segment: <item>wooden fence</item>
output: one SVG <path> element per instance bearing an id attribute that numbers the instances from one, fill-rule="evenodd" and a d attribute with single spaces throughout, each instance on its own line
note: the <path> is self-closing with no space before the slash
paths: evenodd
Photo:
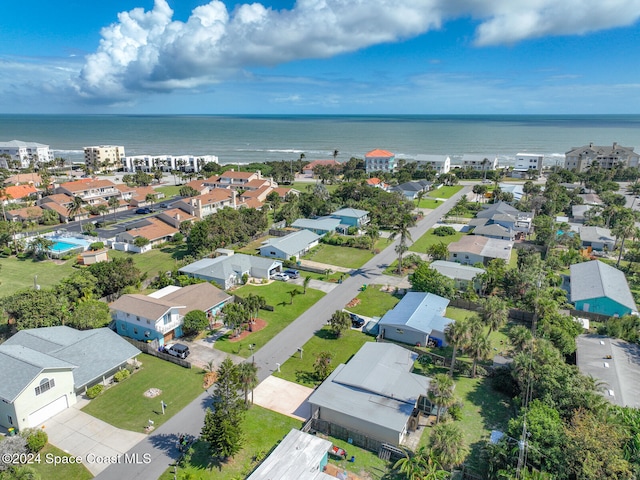
<path id="1" fill-rule="evenodd" d="M 188 361 L 160 351 L 158 349 L 157 342 L 153 343 L 154 342 L 149 343 L 143 342 L 133 339 L 126 337 L 122 337 L 137 348 L 142 352 L 168 361 L 181 366 L 185 368 L 192 368 L 192 364 Z"/>

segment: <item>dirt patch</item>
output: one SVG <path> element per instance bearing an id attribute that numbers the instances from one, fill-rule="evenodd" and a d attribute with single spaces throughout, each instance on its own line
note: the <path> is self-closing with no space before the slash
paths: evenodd
<path id="1" fill-rule="evenodd" d="M 347 308 L 351 308 L 356 306 L 360 304 L 361 302 L 361 300 L 357 298 L 353 298 L 346 306 Z"/>
<path id="2" fill-rule="evenodd" d="M 161 394 L 162 392 L 163 391 L 157 388 L 151 388 L 146 391 L 145 391 L 143 395 L 148 398 L 153 398 Z"/>
<path id="3" fill-rule="evenodd" d="M 251 333 L 256 332 L 261 330 L 267 326 L 267 322 L 262 319 L 258 318 L 250 325 L 251 331 L 247 330 L 243 330 L 243 332 L 239 335 L 229 339 L 229 341 L 233 343 L 236 342 L 241 341 L 247 338 Z"/>

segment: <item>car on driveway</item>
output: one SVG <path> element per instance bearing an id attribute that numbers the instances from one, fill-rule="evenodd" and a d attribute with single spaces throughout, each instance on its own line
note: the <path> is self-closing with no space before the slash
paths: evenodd
<path id="1" fill-rule="evenodd" d="M 282 272 L 288 276 L 288 277 L 292 279 L 296 279 L 299 278 L 299 271 L 294 269 L 287 269 Z"/>
<path id="2" fill-rule="evenodd" d="M 183 344 L 178 343 L 166 345 L 164 349 L 166 353 L 171 355 L 182 359 L 186 359 L 190 354 L 189 347 Z"/>
<path id="3" fill-rule="evenodd" d="M 282 273 L 277 273 L 272 276 L 272 279 L 280 281 L 287 281 L 291 278 L 286 274 Z"/>
<path id="4" fill-rule="evenodd" d="M 349 315 L 351 319 L 352 327 L 355 328 L 360 328 L 365 325 L 365 320 L 357 315 L 353 313 L 349 313 Z"/>

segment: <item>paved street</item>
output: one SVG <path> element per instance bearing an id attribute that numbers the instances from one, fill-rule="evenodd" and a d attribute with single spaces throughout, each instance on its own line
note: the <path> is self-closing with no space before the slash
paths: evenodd
<path id="1" fill-rule="evenodd" d="M 258 375 L 260 381 L 264 380 L 276 369 L 278 363 L 282 364 L 311 338 L 327 321 L 335 310 L 342 309 L 350 300 L 356 296 L 362 284 L 386 283 L 395 277 L 382 277 L 382 271 L 396 259 L 395 247 L 397 240 L 360 269 L 353 271 L 352 275 L 319 301 L 259 350 L 255 353 L 255 361 L 259 368 Z M 186 433 L 198 436 L 203 424 L 203 412 L 209 404 L 209 395 L 204 393 L 127 453 L 143 457 L 144 453 L 150 455 L 151 460 L 149 464 L 128 464 L 120 463 L 112 465 L 95 478 L 102 480 L 156 480 L 178 456 L 176 441 L 179 433 Z M 415 227 L 411 231 L 412 238 L 416 240 L 433 226 L 455 203 L 460 197 L 471 191 L 472 186 L 465 186 L 462 190 L 441 205 L 428 215 Z"/>

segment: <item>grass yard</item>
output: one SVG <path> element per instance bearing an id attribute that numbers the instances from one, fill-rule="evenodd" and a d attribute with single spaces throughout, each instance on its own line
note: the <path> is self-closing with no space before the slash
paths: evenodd
<path id="1" fill-rule="evenodd" d="M 375 453 L 350 444 L 346 441 L 332 437 L 318 434 L 318 436 L 329 440 L 338 447 L 344 449 L 349 456 L 341 461 L 329 455 L 329 463 L 335 465 L 356 475 L 363 479 L 403 480 L 407 478 L 403 475 L 393 471 L 393 463 L 383 460 Z M 355 456 L 355 462 L 349 462 L 348 460 L 351 456 Z"/>
<path id="2" fill-rule="evenodd" d="M 409 247 L 409 251 L 425 253 L 430 246 L 437 244 L 441 242 L 447 245 L 453 242 L 459 241 L 466 234 L 461 232 L 457 232 L 453 235 L 443 236 L 434 235 L 434 229 L 430 229 L 423 235 L 419 238 Z"/>
<path id="3" fill-rule="evenodd" d="M 52 260 L 34 261 L 30 258 L 24 259 L 19 259 L 14 256 L 0 259 L 0 296 L 8 296 L 23 288 L 33 288 L 35 275 L 37 275 L 37 283 L 43 288 L 51 287 L 57 284 L 64 278 L 72 274 L 74 270 L 75 257 L 61 264 L 57 264 Z"/>
<path id="4" fill-rule="evenodd" d="M 150 355 L 142 354 L 138 358 L 142 364 L 142 368 L 121 383 L 112 386 L 82 409 L 86 413 L 91 415 L 119 428 L 139 432 L 148 424 L 148 419 L 153 420 L 157 428 L 192 401 L 203 391 L 202 386 L 203 375 L 200 369 L 187 369 Z M 164 393 L 154 398 L 148 398 L 143 395 L 149 388 L 159 388 Z M 160 404 L 161 399 L 168 405 L 166 415 L 162 415 Z"/>
<path id="5" fill-rule="evenodd" d="M 308 182 L 294 182 L 290 185 L 283 184 L 279 186 L 287 188 L 292 188 L 304 193 L 309 193 L 307 192 L 313 191 L 313 187 L 315 183 L 320 183 L 319 179 L 318 181 Z M 329 193 L 333 192 L 338 188 L 340 184 L 336 183 L 337 184 L 326 184 L 324 185 Z"/>
<path id="6" fill-rule="evenodd" d="M 439 206 L 443 204 L 439 200 L 427 198 L 423 197 L 423 198 L 419 203 L 419 205 L 417 201 L 413 202 L 416 203 L 418 208 L 433 209 L 437 208 Z"/>
<path id="7" fill-rule="evenodd" d="M 259 238 L 249 243 L 243 247 L 237 250 L 240 253 L 244 253 L 250 255 L 256 255 L 258 252 L 258 248 L 261 247 L 263 242 L 269 239 L 275 237 L 268 235 Z"/>
<path id="8" fill-rule="evenodd" d="M 44 480 L 49 479 L 82 480 L 88 480 L 94 477 L 84 465 L 75 463 L 54 465 L 45 461 L 47 454 L 59 457 L 69 457 L 70 455 L 50 444 L 46 444 L 44 448 L 40 451 L 41 462 L 29 465 L 36 471 L 40 478 Z"/>
<path id="9" fill-rule="evenodd" d="M 189 478 L 205 480 L 233 480 L 247 477 L 252 470 L 257 464 L 256 457 L 265 457 L 276 444 L 285 437 L 292 428 L 298 429 L 302 426 L 300 421 L 254 405 L 246 413 L 243 429 L 245 441 L 243 449 L 232 459 L 221 465 L 213 465 L 205 442 L 197 442 L 194 446 L 194 454 L 186 466 L 177 468 L 178 478 Z M 160 480 L 171 480 L 175 479 L 173 467 L 169 467 L 160 478 Z"/>
<path id="10" fill-rule="evenodd" d="M 441 188 L 430 191 L 427 196 L 435 198 L 443 198 L 447 199 L 450 198 L 458 192 L 464 187 L 460 185 L 454 186 L 442 186 Z"/>
<path id="11" fill-rule="evenodd" d="M 125 258 L 129 256 L 133 258 L 135 264 L 143 273 L 147 273 L 150 278 L 155 277 L 159 271 L 171 271 L 177 266 L 178 261 L 188 254 L 186 243 L 181 245 L 167 245 L 160 248 L 155 248 L 146 253 L 140 254 L 110 250 L 108 255 L 112 258 Z"/>
<path id="12" fill-rule="evenodd" d="M 368 285 L 365 291 L 362 291 L 355 297 L 361 300 L 359 304 L 354 307 L 347 308 L 350 312 L 367 317 L 382 317 L 387 311 L 391 309 L 400 301 L 401 297 L 389 292 L 381 291 L 382 285 Z"/>
<path id="13" fill-rule="evenodd" d="M 359 268 L 371 259 L 373 255 L 370 251 L 356 248 L 330 245 L 326 244 L 321 244 L 312 249 L 308 254 L 302 258 L 321 263 L 349 268 Z"/>
<path id="14" fill-rule="evenodd" d="M 297 289 L 302 293 L 303 287 L 278 281 L 265 285 L 246 285 L 237 289 L 233 293 L 241 297 L 246 296 L 251 293 L 264 297 L 267 303 L 275 308 L 273 312 L 261 310 L 259 316 L 267 322 L 267 327 L 251 334 L 242 341 L 236 342 L 230 342 L 228 336 L 223 337 L 215 342 L 215 347 L 221 351 L 247 357 L 252 353 L 247 346 L 254 343 L 257 349 L 264 345 L 300 315 L 326 294 L 316 289 L 307 288 L 307 293 L 295 296 L 291 305 L 291 295 L 287 292 Z"/>
<path id="15" fill-rule="evenodd" d="M 364 334 L 357 330 L 350 329 L 344 332 L 340 338 L 336 338 L 329 328 L 326 326 L 315 332 L 314 336 L 303 346 L 304 354 L 302 360 L 297 353 L 291 356 L 281 367 L 280 372 L 274 372 L 274 376 L 309 387 L 314 387 L 320 383 L 315 377 L 313 365 L 320 352 L 330 352 L 333 356 L 331 364 L 333 368 L 342 363 L 346 363 L 366 342 L 375 341 L 374 337 Z"/>
<path id="16" fill-rule="evenodd" d="M 171 198 L 179 195 L 179 190 L 184 186 L 179 186 L 169 185 L 167 186 L 163 186 L 154 188 L 157 192 L 161 192 L 165 195 L 165 199 L 171 199 Z"/>

